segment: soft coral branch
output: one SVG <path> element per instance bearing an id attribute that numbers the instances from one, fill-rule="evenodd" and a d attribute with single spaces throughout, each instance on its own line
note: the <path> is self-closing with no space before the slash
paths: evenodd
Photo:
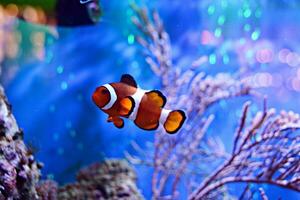
<path id="1" fill-rule="evenodd" d="M 136 16 L 132 17 L 132 21 L 139 30 L 143 33 L 144 37 L 139 35 L 136 37 L 138 42 L 148 51 L 147 56 L 145 60 L 149 65 L 155 74 L 159 76 L 166 77 L 169 75 L 170 69 L 173 65 L 171 55 L 171 46 L 169 36 L 164 29 L 163 24 L 157 12 L 153 11 L 150 19 L 147 9 L 140 9 L 133 4 L 132 7 L 135 12 L 136 12 Z M 163 83 L 164 87 L 170 84 L 168 77 Z"/>
<path id="2" fill-rule="evenodd" d="M 226 153 L 213 152 L 221 150 L 210 145 L 206 145 L 207 148 L 201 148 L 204 136 L 213 118 L 212 116 L 205 119 L 204 115 L 205 111 L 211 106 L 222 100 L 235 97 L 249 94 L 251 88 L 240 81 L 233 79 L 230 75 L 222 73 L 214 77 L 205 75 L 205 73 L 196 71 L 194 66 L 184 71 L 182 71 L 173 65 L 171 54 L 171 46 L 169 37 L 165 30 L 157 12 L 152 12 L 150 16 L 146 9 L 140 9 L 134 6 L 132 7 L 137 14 L 131 19 L 140 33 L 136 37 L 138 42 L 143 46 L 147 53 L 146 60 L 155 74 L 161 79 L 163 93 L 167 95 L 168 99 L 167 107 L 184 109 L 188 117 L 187 121 L 178 134 L 171 136 L 166 134 L 160 129 L 155 135 L 154 141 L 153 164 L 154 170 L 152 178 L 152 187 L 153 199 L 158 199 L 163 197 L 162 193 L 166 188 L 166 183 L 170 183 L 172 186 L 170 193 L 172 199 L 177 198 L 178 182 L 195 166 L 195 157 L 203 161 L 210 157 L 215 160 L 218 155 L 223 160 Z M 205 149 L 206 156 L 199 156 L 198 152 Z"/>
<path id="3" fill-rule="evenodd" d="M 296 132 L 300 127 L 300 120 L 299 115 L 292 112 L 286 112 L 282 111 L 280 115 L 274 116 L 274 109 L 267 110 L 266 107 L 262 113 L 256 114 L 250 126 L 246 127 L 244 122 L 246 118 L 249 104 L 245 104 L 241 122 L 240 126 L 244 126 L 237 129 L 239 130 L 245 130 L 240 134 L 236 135 L 235 141 L 241 141 L 239 145 L 235 145 L 235 150 L 230 159 L 213 174 L 202 183 L 188 199 L 204 199 L 213 191 L 224 185 L 231 183 L 237 183 L 241 182 L 248 183 L 255 183 L 259 184 L 264 183 L 275 185 L 297 191 L 300 191 L 300 157 L 299 159 L 300 147 L 299 143 L 300 139 L 300 135 Z"/>

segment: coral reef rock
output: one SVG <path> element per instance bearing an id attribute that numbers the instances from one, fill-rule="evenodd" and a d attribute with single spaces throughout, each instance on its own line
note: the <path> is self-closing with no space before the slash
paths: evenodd
<path id="1" fill-rule="evenodd" d="M 56 182 L 51 180 L 47 180 L 39 183 L 36 187 L 36 188 L 39 198 L 37 199 L 42 200 L 57 200 L 57 194 L 58 186 Z"/>
<path id="2" fill-rule="evenodd" d="M 6 98 L 3 91 L 3 89 L 0 85 L 0 155 L 0 200 L 4 199 L 13 200 L 36 199 L 38 198 L 37 193 L 35 186 L 39 179 L 40 175 L 40 169 L 41 165 L 35 161 L 31 151 L 26 147 L 23 141 L 23 133 L 21 129 L 17 125 L 16 121 L 11 112 L 11 107 Z"/>
<path id="3" fill-rule="evenodd" d="M 97 163 L 79 171 L 77 175 L 77 183 L 69 184 L 59 189 L 58 194 L 58 200 L 72 200 L 93 199 L 126 200 L 138 200 L 143 199 L 136 185 L 136 175 L 133 170 L 125 160 L 107 160 L 102 163 Z"/>

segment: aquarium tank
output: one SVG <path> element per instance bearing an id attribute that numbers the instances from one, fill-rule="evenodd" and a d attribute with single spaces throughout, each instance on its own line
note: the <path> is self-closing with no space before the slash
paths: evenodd
<path id="1" fill-rule="evenodd" d="M 166 200 L 266 200 L 270 199 L 293 200 L 300 199 L 300 94 L 300 1 L 293 0 L 128 0 L 0 0 L 0 200 Z"/>

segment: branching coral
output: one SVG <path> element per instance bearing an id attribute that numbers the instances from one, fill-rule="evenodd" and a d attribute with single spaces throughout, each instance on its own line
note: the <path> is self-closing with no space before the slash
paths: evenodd
<path id="1" fill-rule="evenodd" d="M 254 199 L 254 195 L 258 193 L 260 197 L 261 200 L 268 200 L 268 198 L 263 188 L 262 187 L 258 188 L 258 190 L 251 191 L 250 186 L 250 184 L 248 184 L 245 188 L 244 190 L 238 199 L 241 200 L 250 200 Z"/>
<path id="2" fill-rule="evenodd" d="M 205 180 L 203 182 L 190 197 L 190 199 L 209 199 L 216 189 L 226 184 L 242 182 L 249 183 L 267 183 L 295 190 L 300 192 L 300 160 L 299 156 L 300 150 L 300 136 L 297 131 L 300 127 L 300 120 L 299 115 L 292 112 L 286 112 L 282 111 L 279 115 L 275 115 L 274 109 L 267 110 L 265 106 L 263 111 L 256 114 L 250 125 L 246 127 L 246 122 L 249 105 L 247 102 L 244 107 L 240 125 L 237 130 L 232 155 L 219 169 Z"/>
<path id="3" fill-rule="evenodd" d="M 257 183 L 268 183 L 299 191 L 299 137 L 294 133 L 299 126 L 298 115 L 291 113 L 283 113 L 274 117 L 274 111 L 265 107 L 263 113 L 258 113 L 249 127 L 245 128 L 249 103 L 245 105 L 241 122 L 236 134 L 232 155 L 225 153 L 223 148 L 216 148 L 222 145 L 221 141 L 212 146 L 211 139 L 203 139 L 206 131 L 213 119 L 213 115 L 204 117 L 208 107 L 221 100 L 234 97 L 251 94 L 252 90 L 249 86 L 227 74 L 220 73 L 214 77 L 207 76 L 193 66 L 183 71 L 172 64 L 170 41 L 157 12 L 153 12 L 150 18 L 146 9 L 143 10 L 133 6 L 136 13 L 132 20 L 141 34 L 137 36 L 137 41 L 143 46 L 147 53 L 146 60 L 155 74 L 161 79 L 163 92 L 169 97 L 167 106 L 184 108 L 188 116 L 188 120 L 183 128 L 177 135 L 171 136 L 160 130 L 155 135 L 154 150 L 152 159 L 154 170 L 152 180 L 152 187 L 153 199 L 178 199 L 178 185 L 181 179 L 199 164 L 203 165 L 205 159 L 226 160 L 224 164 L 210 175 L 206 173 L 196 173 L 200 180 L 205 178 L 198 188 L 190 195 L 189 199 L 217 199 L 226 192 L 225 184 L 234 182 Z M 128 159 L 134 162 L 150 163 L 149 160 L 141 161 L 136 157 L 127 154 Z M 171 190 L 167 192 L 167 185 L 171 184 Z M 135 145 L 141 155 L 145 154 Z M 170 195 L 164 197 L 164 192 Z"/>

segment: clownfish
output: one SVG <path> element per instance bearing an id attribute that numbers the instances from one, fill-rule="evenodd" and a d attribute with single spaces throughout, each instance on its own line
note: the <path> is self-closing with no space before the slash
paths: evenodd
<path id="1" fill-rule="evenodd" d="M 158 128 L 161 123 L 168 134 L 175 134 L 182 126 L 186 118 L 184 110 L 170 110 L 164 109 L 166 102 L 166 97 L 158 90 L 144 90 L 138 87 L 136 82 L 132 76 L 124 73 L 121 78 L 120 82 L 106 84 L 96 88 L 92 96 L 93 102 L 104 112 L 109 115 L 107 121 L 112 123 L 118 128 L 124 128 L 124 122 L 123 118 L 127 118 L 131 120 L 140 128 L 146 130 L 154 130 Z"/>

